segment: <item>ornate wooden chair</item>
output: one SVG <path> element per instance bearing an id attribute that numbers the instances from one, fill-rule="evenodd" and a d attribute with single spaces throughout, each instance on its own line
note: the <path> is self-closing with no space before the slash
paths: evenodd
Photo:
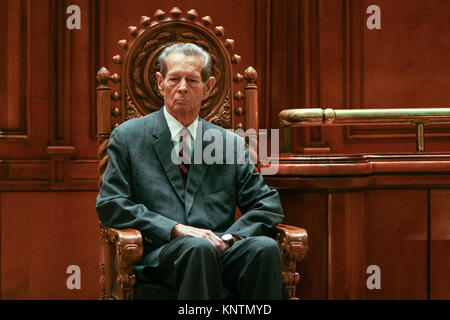
<path id="1" fill-rule="evenodd" d="M 132 118 L 139 117 L 157 110 L 163 106 L 163 99 L 158 90 L 155 74 L 159 69 L 157 58 L 164 47 L 177 42 L 192 42 L 204 48 L 211 54 L 213 65 L 213 73 L 218 81 L 209 98 L 201 106 L 200 117 L 225 128 L 258 128 L 258 108 L 256 79 L 258 73 L 250 66 L 242 76 L 236 69 L 241 59 L 239 55 L 232 53 L 236 41 L 224 38 L 225 29 L 221 26 L 212 27 L 212 17 L 206 16 L 200 19 L 194 9 L 183 14 L 176 6 L 167 14 L 161 10 L 157 10 L 153 19 L 143 16 L 140 21 L 141 28 L 131 25 L 128 29 L 132 40 L 121 40 L 117 43 L 124 53 L 113 57 L 113 63 L 120 65 L 121 72 L 112 74 L 104 67 L 97 74 L 98 85 L 97 90 L 97 129 L 99 145 L 99 187 L 108 162 L 107 147 L 111 131 L 122 122 Z M 100 278 L 102 299 L 134 299 L 136 279 L 133 273 L 133 264 L 140 260 L 143 252 L 143 240 L 139 231 L 132 229 L 121 230 L 105 227 L 100 224 L 101 236 Z M 296 270 L 297 262 L 303 260 L 308 250 L 308 237 L 305 229 L 281 224 L 276 227 L 274 236 L 279 243 L 283 256 L 284 264 L 283 273 L 287 297 L 295 299 L 296 286 L 300 277 Z"/>

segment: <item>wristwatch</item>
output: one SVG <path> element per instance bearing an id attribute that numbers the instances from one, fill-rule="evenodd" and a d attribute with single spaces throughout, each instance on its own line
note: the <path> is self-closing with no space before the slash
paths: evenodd
<path id="1" fill-rule="evenodd" d="M 231 247 L 234 243 L 235 241 L 233 235 L 229 234 L 225 234 L 221 236 L 221 239 Z"/>

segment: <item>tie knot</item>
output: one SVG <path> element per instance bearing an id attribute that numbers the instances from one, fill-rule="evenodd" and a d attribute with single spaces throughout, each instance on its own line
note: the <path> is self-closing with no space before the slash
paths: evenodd
<path id="1" fill-rule="evenodd" d="M 188 129 L 184 128 L 182 128 L 180 132 L 180 139 L 184 139 L 184 140 L 190 136 L 190 133 Z"/>

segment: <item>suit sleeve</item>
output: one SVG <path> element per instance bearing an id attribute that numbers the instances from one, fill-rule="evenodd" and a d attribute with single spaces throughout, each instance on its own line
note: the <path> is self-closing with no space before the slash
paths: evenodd
<path id="1" fill-rule="evenodd" d="M 240 236 L 270 235 L 273 231 L 273 227 L 281 222 L 284 216 L 278 193 L 277 191 L 268 187 L 260 173 L 255 171 L 255 166 L 249 160 L 249 152 L 247 147 L 245 147 L 245 162 L 242 164 L 237 163 L 236 174 L 236 190 L 237 204 L 243 215 L 232 224 L 226 232 Z"/>
<path id="2" fill-rule="evenodd" d="M 120 229 L 129 228 L 133 228 L 139 230 L 146 239 L 156 244 L 162 244 L 169 239 L 171 231 L 177 222 L 149 210 L 143 204 L 135 203 L 132 188 L 130 160 L 126 141 L 118 127 L 112 131 L 107 150 L 109 158 L 99 193 L 97 197 L 96 207 L 98 216 L 103 225 Z"/>

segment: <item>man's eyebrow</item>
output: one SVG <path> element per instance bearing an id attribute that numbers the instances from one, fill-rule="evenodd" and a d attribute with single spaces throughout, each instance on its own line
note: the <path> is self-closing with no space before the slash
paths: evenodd
<path id="1" fill-rule="evenodd" d="M 201 78 L 201 74 L 196 71 L 194 71 L 192 72 L 187 74 L 188 77 L 192 77 Z M 172 70 L 167 73 L 167 75 L 174 76 L 179 76 L 181 72 L 176 70 Z"/>

